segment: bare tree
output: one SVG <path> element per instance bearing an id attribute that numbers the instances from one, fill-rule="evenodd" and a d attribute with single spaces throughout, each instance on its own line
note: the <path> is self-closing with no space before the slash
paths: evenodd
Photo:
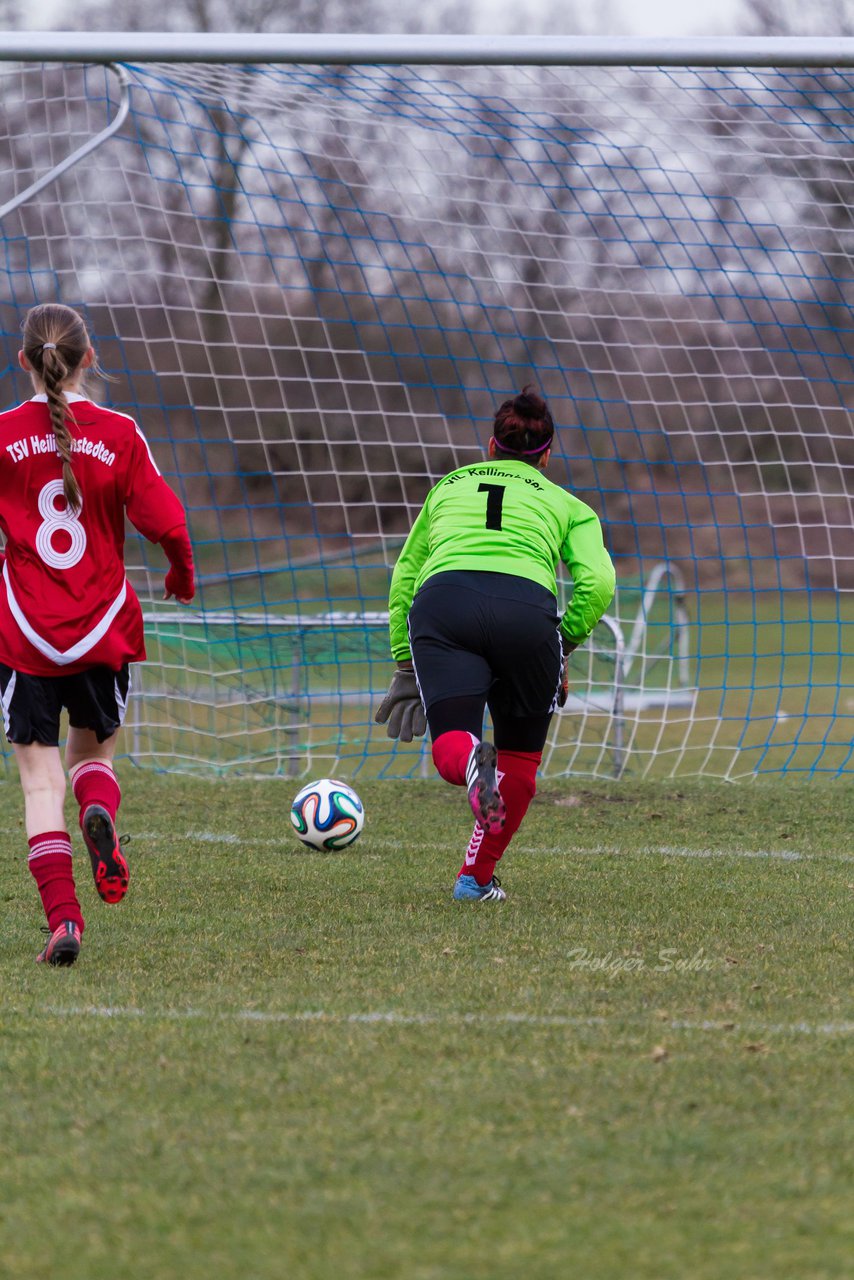
<path id="1" fill-rule="evenodd" d="M 52 24 L 55 29 L 193 32 L 284 32 L 307 33 L 333 31 L 337 32 L 400 31 L 411 33 L 428 30 L 459 31 L 472 28 L 474 13 L 470 0 L 438 0 L 415 7 L 403 6 L 390 0 L 361 0 L 357 5 L 345 0 L 325 0 L 321 5 L 315 0 L 178 0 L 163 6 L 140 5 L 133 0 L 88 0 L 72 12 L 59 14 Z M 14 11 L 27 8 L 14 0 L 0 0 L 2 4 Z"/>
<path id="2" fill-rule="evenodd" d="M 744 0 L 749 28 L 756 34 L 775 36 L 827 36 L 840 37 L 854 35 L 854 0 L 810 0 L 809 5 L 797 0 Z"/>

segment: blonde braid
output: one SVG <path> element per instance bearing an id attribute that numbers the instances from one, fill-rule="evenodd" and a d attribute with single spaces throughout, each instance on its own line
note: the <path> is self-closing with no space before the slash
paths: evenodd
<path id="1" fill-rule="evenodd" d="M 24 322 L 24 352 L 37 379 L 44 385 L 50 417 L 58 454 L 62 461 L 63 489 L 69 509 L 76 513 L 82 508 L 82 493 L 72 466 L 73 438 L 67 421 L 75 419 L 63 394 L 63 384 L 77 372 L 89 348 L 89 339 L 82 317 L 73 309 L 57 303 L 38 305 L 28 313 Z"/>
<path id="2" fill-rule="evenodd" d="M 72 437 L 66 418 L 71 414 L 61 390 L 62 382 L 70 373 L 56 348 L 42 351 L 42 372 L 50 417 L 59 455 L 62 460 L 63 490 L 69 508 L 76 513 L 82 508 L 82 493 L 72 467 Z"/>

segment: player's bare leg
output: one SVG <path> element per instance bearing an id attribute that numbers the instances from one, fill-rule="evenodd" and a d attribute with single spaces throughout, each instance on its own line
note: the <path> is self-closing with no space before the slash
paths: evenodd
<path id="1" fill-rule="evenodd" d="M 116 903 L 124 897 L 129 884 L 129 868 L 116 833 L 116 819 L 121 797 L 121 792 L 112 764 L 117 742 L 118 731 L 100 744 L 93 730 L 70 727 L 66 750 L 66 762 L 75 797 L 80 807 L 80 827 L 90 857 L 96 889 L 105 903 Z"/>
<path id="2" fill-rule="evenodd" d="M 65 755 L 65 766 L 70 775 L 79 768 L 81 764 L 91 761 L 111 765 L 117 748 L 118 738 L 118 730 L 102 742 L 98 742 L 97 736 L 92 730 L 73 727 L 69 727 Z"/>
<path id="3" fill-rule="evenodd" d="M 71 840 L 65 826 L 64 805 L 66 782 L 58 747 L 38 743 L 13 745 L 22 785 L 25 807 L 25 822 L 29 847 L 28 866 L 37 884 L 47 920 L 50 938 L 36 959 L 54 966 L 66 966 L 74 963 L 79 953 L 84 924 L 73 877 Z"/>
<path id="4" fill-rule="evenodd" d="M 26 745 L 14 744 L 13 748 L 20 776 L 24 796 L 26 828 L 28 839 L 46 830 L 62 830 L 64 826 L 64 806 L 66 783 L 58 748 L 36 742 Z"/>

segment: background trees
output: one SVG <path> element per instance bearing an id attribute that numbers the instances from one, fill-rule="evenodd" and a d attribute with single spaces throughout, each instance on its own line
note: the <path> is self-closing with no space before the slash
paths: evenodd
<path id="1" fill-rule="evenodd" d="M 541 383 L 563 427 L 564 479 L 605 513 L 612 545 L 628 566 L 660 553 L 683 558 L 708 579 L 752 584 L 759 575 L 829 586 L 850 583 L 850 489 L 854 455 L 850 428 L 852 100 L 847 76 L 831 73 L 672 73 L 354 68 L 210 69 L 142 66 L 133 71 L 133 117 L 121 138 L 4 224 L 7 269 L 3 316 L 10 362 L 20 310 L 46 289 L 88 309 L 108 367 L 125 371 L 108 394 L 144 415 L 150 433 L 172 448 L 198 520 L 215 536 L 227 520 L 236 556 L 286 535 L 311 543 L 402 533 L 429 483 L 449 467 L 477 457 L 495 402 L 531 376 Z M 8 129 L 0 138 L 7 171 L 18 188 L 105 121 L 116 89 L 104 70 L 46 68 L 0 74 Z M 321 22 L 315 5 L 179 0 L 154 25 L 186 30 L 310 30 Z M 358 29 L 394 29 L 395 10 L 383 0 L 359 6 Z M 325 29 L 353 30 L 353 7 L 323 6 Z M 445 30 L 472 21 L 465 4 L 446 10 Z M 139 26 L 141 14 L 111 7 L 111 25 Z M 754 20 L 769 25 L 765 0 L 752 0 Z"/>

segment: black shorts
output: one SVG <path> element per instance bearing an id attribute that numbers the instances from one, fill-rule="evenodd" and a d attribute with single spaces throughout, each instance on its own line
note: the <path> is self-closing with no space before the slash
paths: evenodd
<path id="1" fill-rule="evenodd" d="M 67 708 L 71 727 L 94 731 L 100 744 L 117 731 L 124 721 L 130 686 L 130 672 L 126 663 L 118 672 L 104 666 L 96 666 L 76 674 L 42 677 L 15 671 L 0 663 L 0 697 L 7 740 L 12 744 L 27 745 L 37 742 L 49 746 L 58 746 L 61 710 Z"/>
<path id="2" fill-rule="evenodd" d="M 428 716 L 434 705 L 447 699 L 478 697 L 488 704 L 493 718 L 512 719 L 547 716 L 555 709 L 561 666 L 560 622 L 555 596 L 541 585 L 513 575 L 475 571 L 448 571 L 429 578 L 415 596 L 409 615 L 410 642 L 418 683 Z"/>

